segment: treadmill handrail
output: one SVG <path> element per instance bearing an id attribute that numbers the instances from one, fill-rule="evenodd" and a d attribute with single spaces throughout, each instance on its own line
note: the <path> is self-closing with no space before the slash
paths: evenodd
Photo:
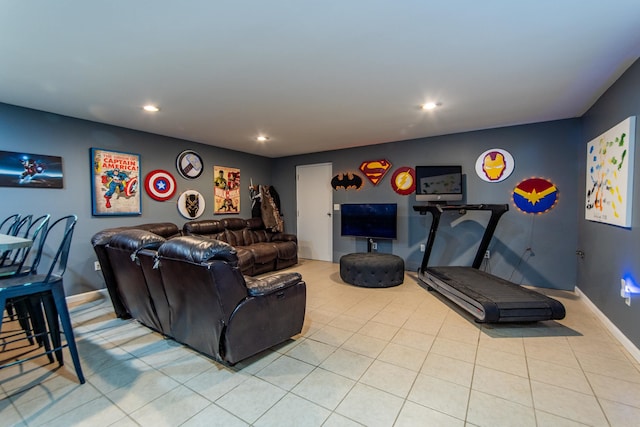
<path id="1" fill-rule="evenodd" d="M 431 213 L 433 218 L 429 232 L 428 238 L 420 270 L 423 274 L 428 267 L 428 263 L 435 240 L 435 236 L 439 225 L 441 214 L 445 211 L 457 210 L 463 213 L 468 210 L 474 210 L 491 211 L 491 215 L 482 238 L 473 262 L 472 267 L 476 269 L 480 268 L 485 253 L 493 236 L 498 223 L 503 214 L 509 210 L 508 204 L 472 204 L 450 205 L 439 205 L 414 205 L 413 209 L 422 215 L 426 215 L 427 212 Z"/>

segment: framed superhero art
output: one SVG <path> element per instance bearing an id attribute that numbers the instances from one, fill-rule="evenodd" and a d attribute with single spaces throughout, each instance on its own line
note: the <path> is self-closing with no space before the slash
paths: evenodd
<path id="1" fill-rule="evenodd" d="M 141 195 L 139 189 L 140 165 L 140 156 L 136 154 L 120 152 L 91 148 L 90 154 L 91 162 L 92 208 L 92 215 L 141 215 Z"/>
<path id="2" fill-rule="evenodd" d="M 236 214 L 240 213 L 240 169 L 221 166 L 214 166 L 214 214 Z"/>
<path id="3" fill-rule="evenodd" d="M 63 188 L 62 157 L 54 156 L 18 152 L 0 151 L 0 186 L 28 188 Z"/>

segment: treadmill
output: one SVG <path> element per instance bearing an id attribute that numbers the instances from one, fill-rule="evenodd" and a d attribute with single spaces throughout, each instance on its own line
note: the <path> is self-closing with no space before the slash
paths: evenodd
<path id="1" fill-rule="evenodd" d="M 418 271 L 418 278 L 426 285 L 428 290 L 435 290 L 471 314 L 477 323 L 530 322 L 562 319 L 565 315 L 565 308 L 559 301 L 501 278 L 479 270 L 484 256 L 500 219 L 508 209 L 508 204 L 465 204 L 463 205 L 421 205 L 412 207 L 422 215 L 431 214 L 433 218 L 421 266 Z M 471 267 L 457 266 L 443 266 L 429 267 L 428 263 L 434 243 L 442 213 L 446 211 L 457 211 L 461 214 L 471 211 L 490 211 L 491 215 Z"/>

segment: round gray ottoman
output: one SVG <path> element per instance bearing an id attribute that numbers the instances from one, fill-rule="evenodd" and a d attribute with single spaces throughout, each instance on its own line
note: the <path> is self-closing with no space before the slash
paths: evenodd
<path id="1" fill-rule="evenodd" d="M 396 286 L 403 283 L 404 275 L 404 263 L 403 259 L 395 255 L 375 252 L 368 252 L 366 253 L 353 253 L 345 255 L 340 258 L 340 276 L 343 281 L 350 284 L 363 287 L 376 288 L 380 288 Z"/>

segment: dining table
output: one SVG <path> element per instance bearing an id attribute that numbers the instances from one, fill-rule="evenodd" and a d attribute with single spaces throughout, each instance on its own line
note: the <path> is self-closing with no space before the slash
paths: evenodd
<path id="1" fill-rule="evenodd" d="M 0 234 L 0 251 L 4 251 L 22 248 L 31 246 L 34 242 L 30 239 L 9 235 L 4 234 Z"/>

